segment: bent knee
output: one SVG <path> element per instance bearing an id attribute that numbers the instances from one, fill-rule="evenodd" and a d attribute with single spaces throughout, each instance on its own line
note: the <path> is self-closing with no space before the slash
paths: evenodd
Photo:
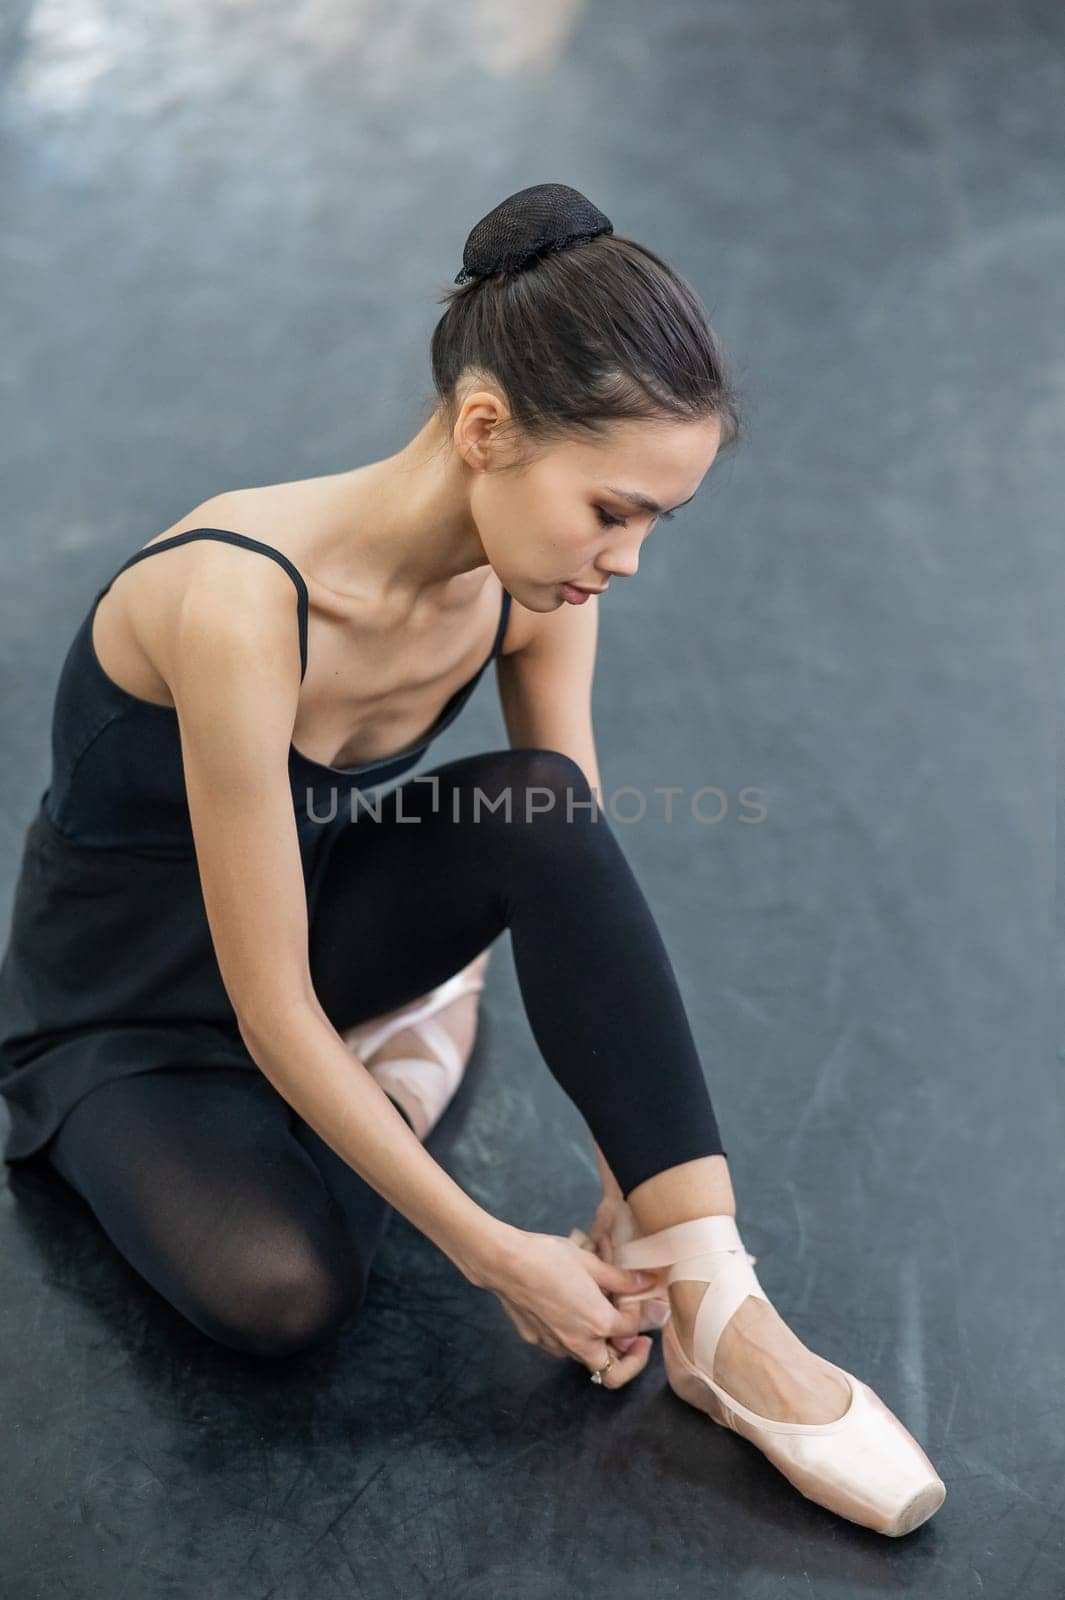
<path id="1" fill-rule="evenodd" d="M 589 780 L 576 760 L 563 752 L 548 747 L 519 747 L 487 753 L 474 780 L 483 797 L 481 808 L 485 819 L 498 816 L 505 821 L 534 825 L 591 819 L 595 810 L 593 793 Z"/>
<path id="2" fill-rule="evenodd" d="M 506 753 L 520 776 L 529 782 L 542 784 L 546 787 L 561 789 L 572 787 L 576 790 L 586 790 L 590 787 L 587 778 L 578 762 L 566 753 L 550 747 L 516 747 Z"/>
<path id="3" fill-rule="evenodd" d="M 246 1353 L 272 1358 L 294 1355 L 329 1339 L 359 1310 L 365 1297 L 366 1283 L 354 1267 L 331 1269 L 321 1262 L 307 1263 L 298 1269 L 260 1268 L 228 1285 L 225 1301 L 202 1312 L 196 1321 L 217 1342 Z"/>

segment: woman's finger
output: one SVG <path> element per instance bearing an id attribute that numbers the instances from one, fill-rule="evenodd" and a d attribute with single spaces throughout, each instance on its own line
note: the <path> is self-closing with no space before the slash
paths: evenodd
<path id="1" fill-rule="evenodd" d="M 596 1265 L 589 1264 L 589 1269 L 601 1290 L 622 1300 L 632 1301 L 654 1297 L 661 1298 L 664 1288 L 659 1275 L 663 1269 L 626 1269 L 596 1258 Z"/>
<path id="2" fill-rule="evenodd" d="M 615 1348 L 609 1348 L 605 1351 L 602 1366 L 609 1355 L 611 1364 L 602 1374 L 602 1387 L 616 1389 L 622 1387 L 629 1382 L 645 1368 L 653 1341 L 648 1335 L 642 1334 L 634 1337 L 629 1349 L 620 1355 Z"/>
<path id="3" fill-rule="evenodd" d="M 638 1303 L 642 1306 L 639 1330 L 660 1329 L 671 1320 L 671 1304 L 666 1289 L 659 1298 L 647 1299 Z M 570 1239 L 582 1248 L 591 1250 L 608 1263 L 613 1264 L 613 1242 L 608 1232 L 596 1236 L 585 1234 L 579 1227 L 571 1230 Z"/>
<path id="4" fill-rule="evenodd" d="M 609 1231 L 604 1231 L 595 1238 L 595 1248 L 600 1258 L 612 1264 L 614 1259 L 613 1248 L 613 1241 Z"/>
<path id="5" fill-rule="evenodd" d="M 643 1307 L 643 1313 L 641 1321 L 641 1328 L 663 1328 L 671 1319 L 672 1309 L 670 1300 L 666 1296 L 661 1299 L 649 1299 L 641 1303 Z"/>
<path id="6" fill-rule="evenodd" d="M 635 1302 L 620 1308 L 607 1296 L 615 1316 L 607 1339 L 623 1339 L 640 1334 L 647 1316 L 645 1302 Z"/>

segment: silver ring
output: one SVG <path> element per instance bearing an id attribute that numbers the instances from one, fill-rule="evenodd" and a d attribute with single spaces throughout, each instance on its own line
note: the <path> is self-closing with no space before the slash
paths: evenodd
<path id="1" fill-rule="evenodd" d="M 590 1374 L 590 1381 L 597 1384 L 602 1385 L 603 1381 L 602 1374 L 606 1372 L 613 1364 L 613 1358 L 608 1355 L 608 1359 L 604 1366 L 596 1370 Z"/>

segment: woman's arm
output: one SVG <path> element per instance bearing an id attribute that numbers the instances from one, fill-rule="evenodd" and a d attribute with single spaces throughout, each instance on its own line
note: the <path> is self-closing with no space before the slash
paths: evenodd
<path id="1" fill-rule="evenodd" d="M 593 597 L 580 606 L 563 605 L 554 612 L 541 614 L 521 611 L 515 627 L 521 644 L 497 659 L 497 679 L 503 715 L 511 747 L 556 749 L 578 761 L 601 806 L 602 796 L 594 739 L 591 704 L 598 631 L 598 599 Z"/>
<path id="2" fill-rule="evenodd" d="M 300 666 L 291 581 L 273 562 L 245 564 L 240 588 L 203 581 L 220 566 L 206 561 L 182 598 L 176 620 L 157 642 L 156 665 L 168 683 L 177 711 L 190 814 L 205 907 L 220 971 L 249 1053 L 275 1088 L 328 1144 L 381 1195 L 444 1251 L 472 1283 L 484 1286 L 519 1231 L 484 1212 L 435 1162 L 371 1075 L 335 1031 L 316 998 L 309 966 L 306 893 L 287 768 L 298 698 Z"/>
<path id="3" fill-rule="evenodd" d="M 289 1009 L 269 1008 L 241 1027 L 247 1047 L 266 1077 L 309 1125 L 367 1182 L 446 1254 L 470 1282 L 483 1289 L 496 1279 L 507 1254 L 506 1244 L 515 1231 L 483 1210 L 450 1178 L 428 1152 L 369 1072 L 342 1041 L 325 1016 L 311 1003 L 297 1003 Z"/>
<path id="4" fill-rule="evenodd" d="M 566 605 L 548 614 L 524 614 L 524 639 L 517 649 L 499 657 L 496 668 L 502 709 L 510 746 L 555 749 L 577 761 L 602 806 L 602 791 L 593 732 L 592 699 L 598 629 L 598 599 L 594 597 L 581 606 Z M 621 1196 L 621 1190 L 598 1145 L 592 1141 L 605 1195 Z"/>

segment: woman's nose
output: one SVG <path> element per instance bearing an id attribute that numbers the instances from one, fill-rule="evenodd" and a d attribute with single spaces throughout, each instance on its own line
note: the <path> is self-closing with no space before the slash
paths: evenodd
<path id="1" fill-rule="evenodd" d="M 599 565 L 602 572 L 621 577 L 634 576 L 638 570 L 640 549 L 645 535 L 638 530 L 633 530 L 635 536 L 627 541 L 627 545 L 615 543 L 610 551 L 605 553 Z"/>
<path id="2" fill-rule="evenodd" d="M 638 572 L 639 558 L 639 548 L 635 548 L 627 555 L 623 552 L 615 552 L 611 555 L 602 559 L 598 568 L 605 576 L 613 576 L 624 577 L 633 576 Z"/>

